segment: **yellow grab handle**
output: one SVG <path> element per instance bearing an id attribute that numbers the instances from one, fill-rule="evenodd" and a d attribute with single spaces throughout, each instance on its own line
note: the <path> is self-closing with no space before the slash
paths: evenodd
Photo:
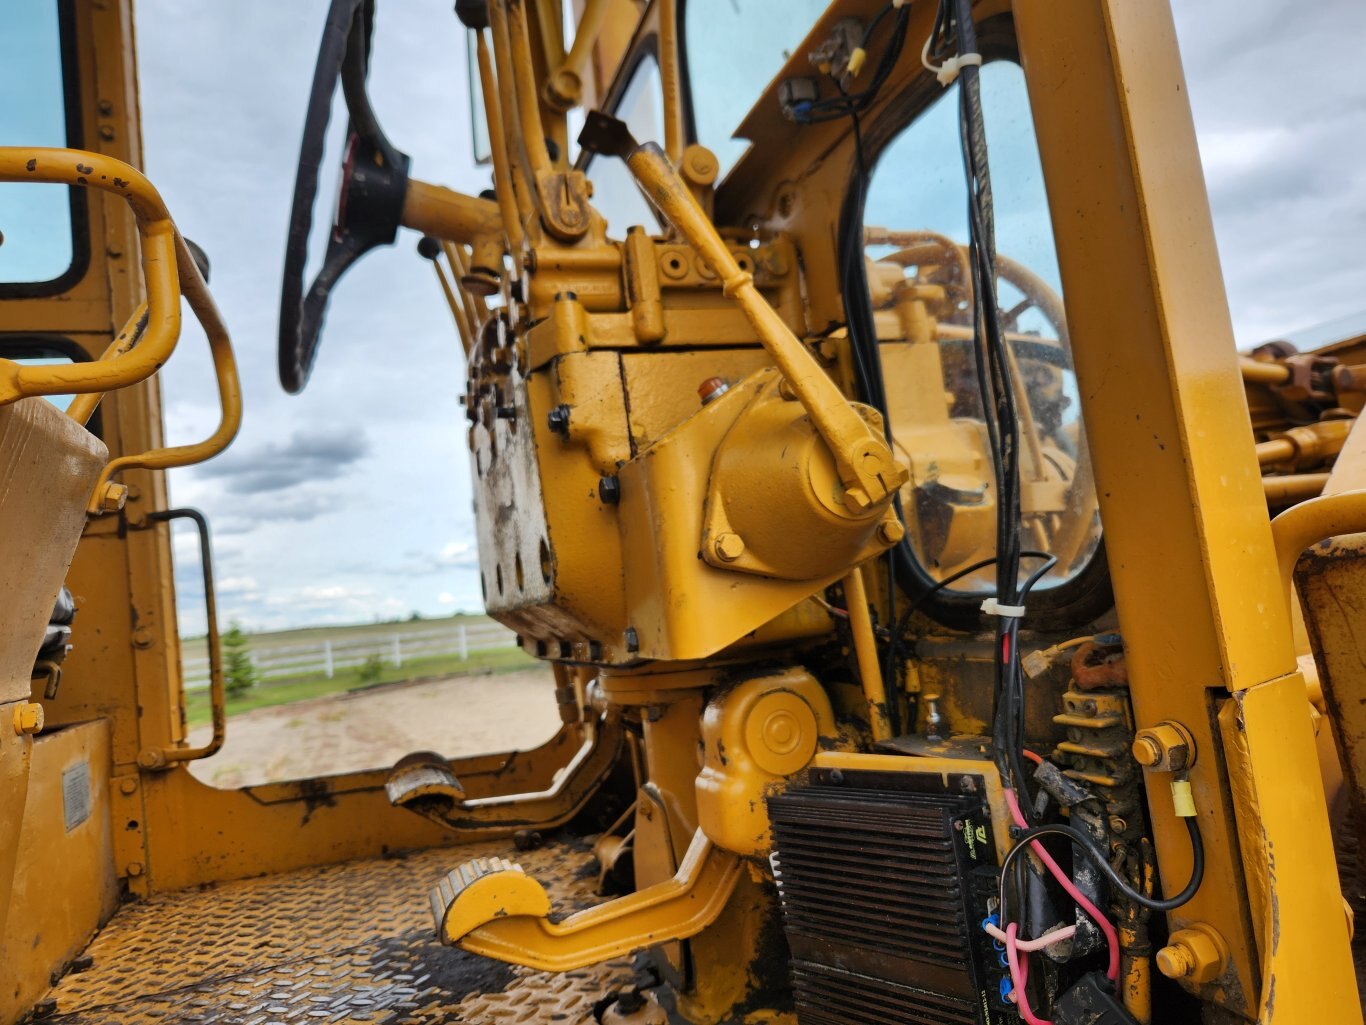
<path id="1" fill-rule="evenodd" d="M 183 238 L 176 231 L 175 240 L 178 271 L 182 293 L 205 332 L 211 352 L 218 389 L 221 413 L 219 425 L 210 437 L 197 443 L 153 450 L 137 455 L 124 456 L 110 461 L 101 472 L 92 491 L 87 510 L 90 515 L 99 515 L 108 509 L 103 500 L 106 486 L 114 475 L 128 469 L 164 469 L 195 464 L 213 457 L 225 449 L 236 435 L 241 423 L 242 405 L 240 382 L 228 330 Z M 92 411 L 100 396 L 84 396 L 76 401 L 89 403 Z"/>
<path id="2" fill-rule="evenodd" d="M 147 295 L 145 328 L 138 333 L 138 324 L 145 312 L 139 308 L 119 336 L 127 345 L 110 347 L 118 352 L 93 362 L 52 365 L 26 365 L 0 358 L 0 406 L 31 396 L 110 391 L 140 382 L 155 373 L 174 350 L 180 331 L 179 285 L 176 264 L 176 230 L 168 210 L 152 183 L 131 165 L 97 153 L 57 148 L 0 147 L 0 181 L 53 183 L 102 189 L 126 199 L 134 215 L 141 238 L 142 263 Z"/>

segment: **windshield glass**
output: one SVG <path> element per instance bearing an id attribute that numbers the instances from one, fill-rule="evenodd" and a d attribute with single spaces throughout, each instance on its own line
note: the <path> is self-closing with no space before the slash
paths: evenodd
<path id="1" fill-rule="evenodd" d="M 959 99 L 954 85 L 899 133 L 879 156 L 869 186 L 864 219 L 864 240 L 870 290 L 897 453 L 912 471 L 902 497 L 913 549 L 929 573 L 938 580 L 995 554 L 996 499 L 972 340 L 972 307 L 967 266 L 967 202 L 958 123 Z M 996 234 L 999 307 L 1013 365 L 1020 414 L 1021 518 L 1023 548 L 1056 554 L 1058 564 L 1041 580 L 1040 589 L 1065 583 L 1085 568 L 1100 542 L 1100 527 L 1063 307 L 1060 276 L 1023 70 L 1009 61 L 995 61 L 981 68 L 981 93 L 990 157 Z M 994 569 L 988 566 L 954 586 L 954 590 L 981 591 L 993 588 Z"/>
<path id="2" fill-rule="evenodd" d="M 58 3 L 53 0 L 18 0 L 5 6 L 4 29 L 0 33 L 0 94 L 16 99 L 0 106 L 0 146 L 65 147 L 68 143 L 65 88 Z M 62 277 L 74 261 L 70 189 L 65 185 L 0 182 L 0 284 L 29 284 L 49 282 Z"/>
<path id="3" fill-rule="evenodd" d="M 640 225 L 653 232 L 658 226 L 658 221 L 630 171 L 622 160 L 612 156 L 594 156 L 587 165 L 586 172 L 593 185 L 593 204 L 607 221 L 609 235 L 614 238 L 624 238 L 629 227 Z M 620 119 L 626 122 L 635 137 L 642 140 L 662 140 L 664 119 L 661 81 L 657 61 L 652 55 L 646 54 L 640 58 L 613 112 Z"/>
<path id="4" fill-rule="evenodd" d="M 734 131 L 827 7 L 830 0 L 687 0 L 682 12 L 684 49 L 693 121 L 698 142 L 712 150 L 719 160 L 719 177 L 724 177 L 749 147 L 749 142 L 732 138 Z"/>

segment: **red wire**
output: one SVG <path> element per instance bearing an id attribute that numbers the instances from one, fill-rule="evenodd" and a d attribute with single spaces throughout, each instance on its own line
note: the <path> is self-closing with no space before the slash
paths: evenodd
<path id="1" fill-rule="evenodd" d="M 1042 764 L 1044 760 L 1038 753 L 1028 749 L 1022 749 L 1022 754 L 1031 761 L 1036 764 Z"/>
<path id="2" fill-rule="evenodd" d="M 1038 840 L 1032 840 L 1031 845 L 1035 853 L 1066 892 L 1097 924 L 1106 937 L 1109 948 L 1109 962 L 1107 977 L 1113 981 L 1118 978 L 1120 962 L 1119 940 L 1115 928 L 1099 910 L 1075 885 Z M 1027 828 L 1027 823 L 1023 816 L 1014 789 L 1004 789 L 1004 795 L 1013 820 L 1021 828 Z"/>

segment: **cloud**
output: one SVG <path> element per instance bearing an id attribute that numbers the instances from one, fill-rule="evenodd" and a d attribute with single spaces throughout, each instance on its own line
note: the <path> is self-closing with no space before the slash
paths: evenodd
<path id="1" fill-rule="evenodd" d="M 196 478 L 229 480 L 228 489 L 235 493 L 249 495 L 285 490 L 310 482 L 335 480 L 346 475 L 352 465 L 368 454 L 370 445 L 364 431 L 339 427 L 296 430 L 285 444 L 271 442 L 246 449 L 230 449 L 228 453 L 197 468 Z"/>
<path id="2" fill-rule="evenodd" d="M 455 596 L 449 592 L 442 591 L 437 597 L 438 604 L 445 606 L 451 606 L 455 604 L 457 600 Z"/>

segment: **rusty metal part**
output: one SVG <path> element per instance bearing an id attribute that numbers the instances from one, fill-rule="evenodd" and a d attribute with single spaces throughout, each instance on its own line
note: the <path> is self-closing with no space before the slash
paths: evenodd
<path id="1" fill-rule="evenodd" d="M 1128 672 L 1122 644 L 1104 642 L 1100 640 L 1089 640 L 1076 647 L 1071 660 L 1071 672 L 1077 686 L 1084 690 L 1128 686 Z"/>
<path id="2" fill-rule="evenodd" d="M 470 798 L 453 772 L 436 756 L 405 759 L 396 765 L 385 786 L 390 801 L 394 806 L 406 808 L 451 829 L 508 832 L 523 829 L 551 830 L 565 824 L 588 803 L 611 772 L 621 752 L 624 733 L 620 716 L 615 710 L 587 726 L 587 739 L 545 790 L 529 793 Z"/>
<path id="3" fill-rule="evenodd" d="M 453 1021 L 518 1021 L 528 1025 L 593 1022 L 593 1005 L 633 981 L 629 964 L 619 960 L 559 976 L 500 965 L 440 945 L 431 933 L 425 889 L 454 857 L 514 855 L 543 881 L 557 909 L 572 910 L 592 900 L 591 857 L 577 840 L 566 838 L 535 851 L 513 852 L 510 844 L 493 843 L 371 860 L 156 896 L 124 907 L 86 950 L 91 967 L 63 978 L 47 996 L 55 1013 L 68 1025 L 225 1025 L 249 1022 L 310 1025 L 315 1022 L 432 1025 Z"/>

